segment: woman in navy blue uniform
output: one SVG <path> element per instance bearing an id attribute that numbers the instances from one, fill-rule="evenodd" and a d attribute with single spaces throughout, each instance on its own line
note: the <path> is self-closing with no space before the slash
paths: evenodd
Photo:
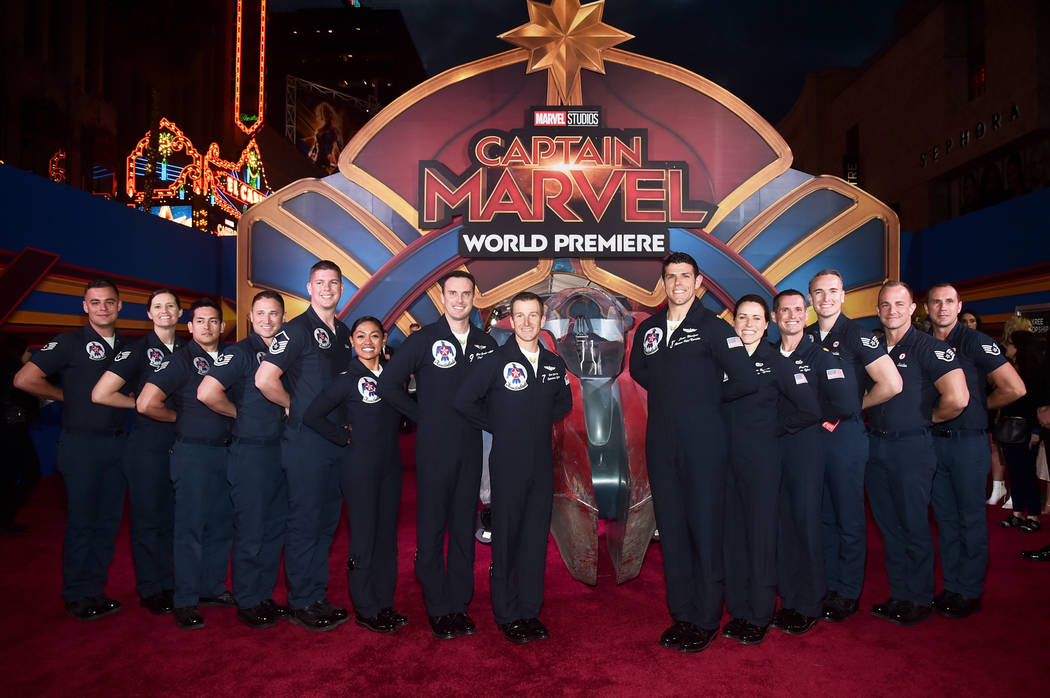
<path id="1" fill-rule="evenodd" d="M 746 645 L 756 645 L 764 639 L 776 607 L 776 560 L 778 492 L 781 474 L 780 456 L 777 443 L 777 408 L 781 393 L 774 370 L 777 358 L 776 351 L 765 339 L 770 316 L 766 301 L 757 295 L 750 294 L 739 298 L 734 309 L 734 329 L 743 342 L 753 364 L 759 390 L 726 404 L 725 416 L 729 441 L 729 465 L 726 484 L 725 536 L 724 541 L 726 606 L 732 618 L 723 629 L 722 635 Z"/>
<path id="2" fill-rule="evenodd" d="M 347 564 L 350 596 L 354 606 L 357 624 L 373 632 L 391 633 L 409 621 L 393 609 L 393 601 L 397 572 L 397 523 L 402 481 L 402 466 L 399 449 L 399 430 L 401 415 L 390 403 L 381 399 L 377 391 L 377 380 L 383 369 L 381 359 L 384 331 L 378 319 L 367 316 L 356 320 L 350 330 L 352 346 L 356 355 L 345 372 L 341 374 L 311 402 L 303 416 L 304 424 L 343 449 L 340 465 L 341 488 L 346 501 L 350 530 L 349 552 Z M 419 417 L 415 412 L 404 415 L 414 420 Z"/>

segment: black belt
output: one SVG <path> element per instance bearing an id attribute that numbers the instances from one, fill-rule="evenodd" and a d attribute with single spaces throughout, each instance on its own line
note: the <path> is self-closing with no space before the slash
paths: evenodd
<path id="1" fill-rule="evenodd" d="M 924 428 L 891 432 L 869 429 L 869 435 L 881 438 L 902 438 L 921 435 L 928 433 L 929 429 L 925 427 Z"/>
<path id="2" fill-rule="evenodd" d="M 234 436 L 234 443 L 242 445 L 255 446 L 271 447 L 280 445 L 280 438 L 272 439 L 244 438 Z"/>
<path id="3" fill-rule="evenodd" d="M 938 429 L 934 428 L 931 433 L 935 436 L 946 438 L 951 438 L 956 436 L 973 435 L 982 435 L 986 433 L 986 429 L 974 428 Z"/>
<path id="4" fill-rule="evenodd" d="M 80 434 L 111 437 L 119 436 L 125 433 L 123 429 L 89 429 L 71 428 L 65 427 L 63 431 L 75 434 Z"/>
<path id="5" fill-rule="evenodd" d="M 177 440 L 185 443 L 197 445 L 202 445 L 214 447 L 228 447 L 230 444 L 230 439 L 202 439 L 179 436 Z"/>

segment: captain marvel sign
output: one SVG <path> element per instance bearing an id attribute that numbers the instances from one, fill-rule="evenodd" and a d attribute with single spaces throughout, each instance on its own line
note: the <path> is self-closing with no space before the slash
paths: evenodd
<path id="1" fill-rule="evenodd" d="M 528 256 L 537 257 L 593 256 L 658 257 L 668 254 L 668 226 L 701 227 L 717 207 L 710 202 L 689 200 L 689 165 L 684 162 L 656 162 L 648 157 L 648 129 L 618 129 L 602 127 L 600 108 L 558 109 L 534 107 L 526 120 L 527 127 L 506 131 L 489 129 L 478 132 L 467 146 L 471 164 L 457 175 L 439 160 L 420 162 L 419 227 L 426 229 L 442 228 L 458 215 L 464 223 L 459 234 L 459 252 L 464 257 Z"/>

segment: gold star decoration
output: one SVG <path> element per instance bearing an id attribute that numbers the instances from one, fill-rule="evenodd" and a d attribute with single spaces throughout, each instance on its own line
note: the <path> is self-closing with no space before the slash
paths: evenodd
<path id="1" fill-rule="evenodd" d="M 502 34 L 498 38 L 530 51 L 527 73 L 548 70 L 548 104 L 582 105 L 580 70 L 585 68 L 604 75 L 603 51 L 634 37 L 601 21 L 605 0 L 597 0 L 581 6 L 579 0 L 553 0 L 550 5 L 532 0 L 527 0 L 530 22 Z"/>

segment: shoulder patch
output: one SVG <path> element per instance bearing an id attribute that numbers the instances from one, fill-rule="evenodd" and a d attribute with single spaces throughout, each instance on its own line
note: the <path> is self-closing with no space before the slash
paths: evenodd
<path id="1" fill-rule="evenodd" d="M 997 343 L 993 343 L 991 344 L 981 344 L 983 351 L 988 354 L 994 356 L 998 356 L 1002 353 Z"/>
<path id="2" fill-rule="evenodd" d="M 878 338 L 874 336 L 870 337 L 861 336 L 860 339 L 861 343 L 868 348 L 875 349 L 879 347 L 880 343 Z"/>
<path id="3" fill-rule="evenodd" d="M 277 355 L 284 352 L 289 341 L 289 338 L 286 332 L 282 330 L 282 331 L 275 335 L 270 344 L 269 353 L 273 355 Z"/>
<path id="4" fill-rule="evenodd" d="M 131 351 L 120 351 L 114 358 L 114 362 L 118 362 L 122 361 L 126 359 L 131 355 Z"/>
<path id="5" fill-rule="evenodd" d="M 42 347 L 41 347 L 40 351 L 50 351 L 54 349 L 58 346 L 58 341 L 51 341 L 46 344 Z"/>
<path id="6" fill-rule="evenodd" d="M 216 358 L 214 362 L 214 366 L 224 366 L 228 364 L 233 358 L 233 354 L 219 354 Z"/>
<path id="7" fill-rule="evenodd" d="M 934 354 L 938 359 L 949 363 L 955 360 L 955 352 L 953 349 L 949 349 L 945 351 L 938 350 L 934 350 Z"/>
<path id="8" fill-rule="evenodd" d="M 165 369 L 169 366 L 170 361 L 163 361 L 155 368 L 154 372 L 159 372 Z"/>

